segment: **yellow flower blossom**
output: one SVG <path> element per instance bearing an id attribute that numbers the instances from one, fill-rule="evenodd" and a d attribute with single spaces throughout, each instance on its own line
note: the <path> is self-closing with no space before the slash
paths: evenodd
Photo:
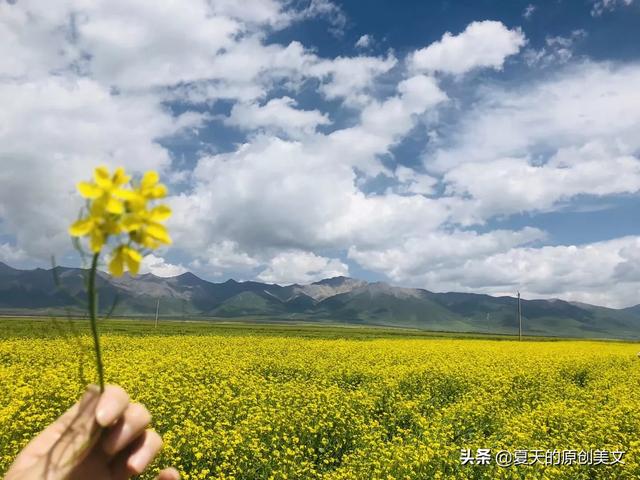
<path id="1" fill-rule="evenodd" d="M 137 250 L 125 245 L 121 245 L 114 250 L 109 266 L 109 270 L 113 276 L 121 276 L 124 272 L 124 267 L 126 266 L 131 275 L 135 275 L 138 273 L 142 259 L 142 255 Z"/>
<path id="2" fill-rule="evenodd" d="M 133 276 L 138 272 L 142 254 L 137 248 L 153 250 L 164 244 L 171 244 L 171 239 L 166 228 L 162 223 L 172 214 L 170 208 L 165 205 L 149 206 L 150 202 L 165 197 L 167 193 L 166 186 L 160 183 L 158 173 L 150 170 L 144 174 L 138 185 L 132 185 L 130 177 L 123 168 L 117 168 L 112 175 L 106 167 L 97 167 L 94 172 L 94 179 L 89 182 L 80 182 L 77 187 L 80 193 L 88 202 L 85 216 L 72 224 L 68 230 L 72 237 L 88 237 L 90 250 L 95 254 L 99 254 L 111 238 L 115 244 L 110 255 L 109 270 L 112 275 L 120 277 L 127 269 Z"/>
<path id="3" fill-rule="evenodd" d="M 165 185 L 159 183 L 159 176 L 157 172 L 153 171 L 149 171 L 144 174 L 140 184 L 139 192 L 144 198 L 149 199 L 158 199 L 163 198 L 167 195 L 167 190 Z"/>
<path id="4" fill-rule="evenodd" d="M 78 189 L 81 195 L 85 198 L 93 200 L 92 205 L 92 215 L 98 215 L 104 212 L 115 214 L 121 214 L 124 210 L 124 206 L 122 199 L 129 195 L 127 191 L 121 188 L 122 186 L 130 181 L 130 177 L 126 174 L 123 168 L 117 168 L 112 177 L 106 167 L 97 167 L 94 172 L 94 182 L 79 182 Z"/>
<path id="5" fill-rule="evenodd" d="M 130 180 L 122 168 L 118 168 L 111 177 L 106 167 L 97 167 L 94 172 L 94 182 L 79 182 L 77 188 L 81 195 L 89 201 L 88 216 L 80 219 L 73 223 L 69 229 L 70 235 L 77 237 L 90 236 L 90 248 L 93 253 L 99 253 L 110 235 L 117 235 L 121 230 L 116 217 L 124 212 L 124 204 L 122 199 L 127 196 L 127 192 L 121 187 Z"/>

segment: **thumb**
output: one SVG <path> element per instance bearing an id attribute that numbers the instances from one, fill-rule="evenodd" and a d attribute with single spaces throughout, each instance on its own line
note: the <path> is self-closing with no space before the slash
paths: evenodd
<path id="1" fill-rule="evenodd" d="M 98 386 L 90 385 L 81 399 L 32 441 L 23 452 L 27 459 L 33 461 L 32 468 L 40 474 L 37 478 L 56 479 L 65 478 L 76 465 L 83 460 L 100 436 L 101 428 L 96 419 L 96 408 L 101 395 Z"/>
<path id="2" fill-rule="evenodd" d="M 72 468 L 90 449 L 97 441 L 102 430 L 96 419 L 96 410 L 101 394 L 99 388 L 95 385 L 89 385 L 85 393 L 78 402 L 74 405 L 49 427 L 54 431 L 51 437 L 50 453 L 56 465 L 62 467 L 70 463 Z"/>

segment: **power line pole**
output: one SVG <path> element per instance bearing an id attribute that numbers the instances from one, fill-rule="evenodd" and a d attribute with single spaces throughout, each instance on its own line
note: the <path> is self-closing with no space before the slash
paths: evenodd
<path id="1" fill-rule="evenodd" d="M 522 341 L 522 325 L 521 304 L 521 298 L 519 290 L 517 293 L 518 305 L 518 313 L 519 333 L 519 341 Z"/>
<path id="2" fill-rule="evenodd" d="M 158 324 L 159 306 L 160 300 L 158 297 L 157 303 L 155 319 L 155 328 L 157 328 Z"/>

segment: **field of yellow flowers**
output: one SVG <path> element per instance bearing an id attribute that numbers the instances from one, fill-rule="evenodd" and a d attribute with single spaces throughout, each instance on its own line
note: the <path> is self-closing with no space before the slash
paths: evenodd
<path id="1" fill-rule="evenodd" d="M 121 385 L 152 411 L 155 429 L 162 434 L 166 445 L 155 465 L 175 465 L 186 479 L 463 479 L 579 479 L 640 478 L 640 345 L 628 343 L 571 341 L 519 341 L 389 335 L 335 334 L 305 335 L 305 329 L 227 329 L 189 327 L 188 331 L 149 324 L 131 329 L 123 322 L 102 330 L 106 381 Z M 82 389 L 81 378 L 95 379 L 87 331 L 65 336 L 45 323 L 1 319 L 0 325 L 0 398 L 0 474 L 6 470 L 20 447 L 76 400 Z M 461 449 L 506 449 L 600 449 L 626 451 L 623 464 L 546 466 L 538 464 L 507 467 L 461 463 Z"/>

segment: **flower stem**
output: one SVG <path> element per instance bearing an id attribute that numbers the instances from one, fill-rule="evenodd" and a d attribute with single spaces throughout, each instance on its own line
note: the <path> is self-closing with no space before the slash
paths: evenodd
<path id="1" fill-rule="evenodd" d="M 92 263 L 89 275 L 88 290 L 88 304 L 95 351 L 97 368 L 99 380 L 100 393 L 104 392 L 104 376 L 100 342 L 97 323 L 97 297 L 95 283 L 99 253 L 95 253 L 93 256 Z"/>

